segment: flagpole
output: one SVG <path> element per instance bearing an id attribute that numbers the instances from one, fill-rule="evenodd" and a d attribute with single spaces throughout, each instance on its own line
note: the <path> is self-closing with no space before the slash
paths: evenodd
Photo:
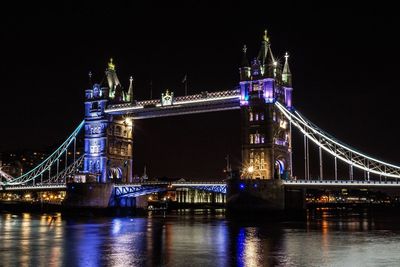
<path id="1" fill-rule="evenodd" d="M 185 96 L 187 96 L 187 77 L 186 75 L 185 84 Z"/>

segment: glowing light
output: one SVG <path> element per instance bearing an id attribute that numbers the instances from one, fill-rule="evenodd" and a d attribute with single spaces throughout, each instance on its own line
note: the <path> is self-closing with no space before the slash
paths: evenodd
<path id="1" fill-rule="evenodd" d="M 254 167 L 253 166 L 249 166 L 247 169 L 248 173 L 253 173 L 254 171 Z"/>
<path id="2" fill-rule="evenodd" d="M 126 119 L 125 117 L 124 123 L 129 126 L 132 126 L 133 122 L 133 120 L 132 119 L 127 117 Z"/>
<path id="3" fill-rule="evenodd" d="M 242 183 L 239 185 L 240 189 L 244 189 L 245 187 L 246 186 Z"/>
<path id="4" fill-rule="evenodd" d="M 115 69 L 115 64 L 113 62 L 113 58 L 110 58 L 110 60 L 108 64 L 108 69 L 114 71 Z"/>
<path id="5" fill-rule="evenodd" d="M 284 120 L 280 120 L 280 127 L 284 129 L 288 128 L 287 127 L 287 122 Z"/>

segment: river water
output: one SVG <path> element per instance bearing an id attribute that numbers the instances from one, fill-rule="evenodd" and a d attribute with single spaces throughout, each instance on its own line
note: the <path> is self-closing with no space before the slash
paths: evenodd
<path id="1" fill-rule="evenodd" d="M 0 213 L 0 266 L 199 266 L 203 267 L 212 266 L 361 266 L 400 266 L 400 219 L 392 216 L 376 216 L 364 211 L 343 211 L 321 209 L 310 212 L 307 219 L 302 221 L 282 221 L 278 222 L 268 221 L 227 219 L 222 211 L 182 211 L 165 214 L 151 214 L 140 217 L 65 217 L 60 214 Z"/>

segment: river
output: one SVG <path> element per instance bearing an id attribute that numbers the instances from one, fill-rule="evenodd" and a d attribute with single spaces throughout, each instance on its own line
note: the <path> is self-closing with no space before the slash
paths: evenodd
<path id="1" fill-rule="evenodd" d="M 0 213 L 0 266 L 202 266 L 363 266 L 400 266 L 400 220 L 398 216 L 377 216 L 365 211 L 341 211 L 324 209 L 310 211 L 306 220 L 298 221 L 240 220 L 226 218 L 223 211 L 186 210 L 135 217 L 66 217 L 59 213 L 49 214 L 25 213 Z"/>

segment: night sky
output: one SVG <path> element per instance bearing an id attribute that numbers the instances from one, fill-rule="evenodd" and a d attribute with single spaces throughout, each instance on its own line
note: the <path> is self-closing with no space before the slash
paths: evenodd
<path id="1" fill-rule="evenodd" d="M 365 4 L 352 6 L 335 1 L 330 4 L 308 3 L 289 3 L 277 5 L 264 1 L 243 1 L 237 4 L 213 1 L 189 1 L 173 4 L 168 1 L 163 4 L 148 2 L 139 6 L 130 1 L 88 2 L 72 4 L 65 0 L 63 5 L 17 3 L 9 7 L 2 7 L 0 16 L 1 58 L 0 112 L 1 116 L 0 139 L 0 151 L 35 150 L 49 151 L 62 142 L 83 118 L 83 102 L 89 71 L 93 72 L 95 81 L 102 81 L 108 59 L 113 56 L 120 81 L 127 87 L 130 74 L 135 78 L 135 97 L 140 100 L 149 98 L 149 82 L 153 81 L 153 96 L 157 96 L 167 88 L 182 96 L 184 90 L 182 79 L 187 72 L 190 93 L 233 89 L 238 84 L 242 45 L 247 44 L 250 58 L 256 57 L 260 46 L 262 31 L 268 29 L 275 57 L 281 58 L 287 50 L 290 54 L 290 65 L 293 77 L 295 107 L 318 126 L 361 151 L 390 162 L 399 163 L 400 133 L 398 118 L 399 64 L 398 9 L 389 5 Z M 221 178 L 226 154 L 230 154 L 236 165 L 240 159 L 240 123 L 238 110 L 225 112 L 137 121 L 135 125 L 134 158 L 134 172 L 140 174 L 146 163 L 150 177 L 160 176 L 206 178 Z M 295 167 L 301 165 L 301 154 L 296 156 Z"/>

